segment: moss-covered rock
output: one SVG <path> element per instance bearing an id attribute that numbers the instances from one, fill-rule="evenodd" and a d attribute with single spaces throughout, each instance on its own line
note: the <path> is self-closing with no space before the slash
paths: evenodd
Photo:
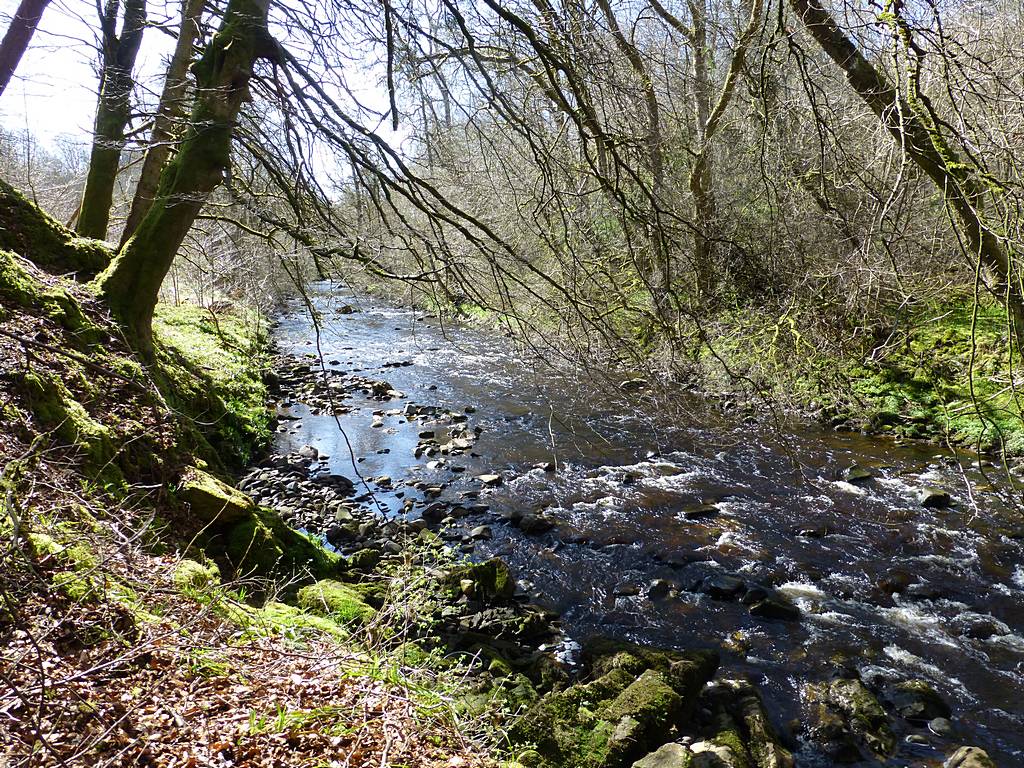
<path id="1" fill-rule="evenodd" d="M 896 739 L 890 727 L 888 716 L 875 697 L 860 680 L 844 678 L 825 684 L 808 686 L 807 698 L 811 708 L 812 720 L 812 736 L 830 752 L 835 759 L 846 761 L 859 759 L 862 752 L 875 759 L 886 759 L 896 747 Z"/>
<path id="2" fill-rule="evenodd" d="M 78 237 L 71 231 L 45 213 L 6 182 L 0 181 L 0 249 L 12 251 L 50 271 L 59 274 L 73 274 L 76 278 L 84 280 L 91 279 L 109 264 L 113 254 L 109 246 L 102 242 Z"/>
<path id="3" fill-rule="evenodd" d="M 945 762 L 942 768 L 996 768 L 996 766 L 985 750 L 972 746 L 960 746 Z"/>
<path id="4" fill-rule="evenodd" d="M 306 572 L 321 577 L 332 575 L 345 565 L 341 557 L 324 549 L 320 542 L 292 529 L 273 511 L 258 507 L 252 514 L 229 529 L 225 535 L 225 554 L 239 573 L 260 575 L 301 573 Z"/>
<path id="5" fill-rule="evenodd" d="M 327 615 L 344 624 L 365 623 L 371 620 L 376 613 L 373 608 L 366 603 L 358 592 L 350 586 L 334 580 L 321 580 L 298 590 L 297 603 L 299 607 L 311 613 Z"/>
<path id="6" fill-rule="evenodd" d="M 229 613 L 231 617 L 251 634 L 260 635 L 283 635 L 296 640 L 318 635 L 326 635 L 343 641 L 350 636 L 345 628 L 329 618 L 308 613 L 297 607 L 272 600 L 259 608 L 237 607 Z"/>
<path id="7" fill-rule="evenodd" d="M 717 733 L 712 742 L 729 747 L 738 761 L 747 763 L 756 768 L 792 768 L 794 762 L 792 754 L 782 745 L 769 719 L 757 690 L 751 682 L 743 677 L 715 681 L 705 689 L 703 700 L 717 712 Z"/>
<path id="8" fill-rule="evenodd" d="M 717 668 L 717 655 L 710 651 L 686 653 L 648 649 L 621 643 L 600 643 L 601 651 L 596 652 L 593 643 L 588 650 L 593 679 L 544 696 L 511 730 L 513 742 L 536 746 L 543 765 L 552 768 L 612 768 L 629 764 L 662 743 L 671 727 L 684 721 L 695 704 L 698 693 Z"/>
<path id="9" fill-rule="evenodd" d="M 184 592 L 202 590 L 215 586 L 220 583 L 220 574 L 219 569 L 215 563 L 203 564 L 191 559 L 183 559 L 177 565 L 172 577 L 173 582 L 178 589 Z"/>
<path id="10" fill-rule="evenodd" d="M 464 565 L 454 569 L 448 574 L 447 583 L 455 593 L 462 593 L 466 588 L 471 591 L 474 598 L 485 603 L 499 602 L 511 599 L 515 592 L 516 585 L 507 564 L 498 558 L 493 558 L 482 563 Z M 472 586 L 467 587 L 466 581 Z"/>
<path id="11" fill-rule="evenodd" d="M 248 495 L 198 468 L 190 467 L 184 473 L 176 495 L 189 505 L 191 512 L 205 525 L 230 525 L 252 517 L 256 510 L 256 505 Z"/>
<path id="12" fill-rule="evenodd" d="M 674 742 L 671 742 L 663 745 L 653 752 L 634 763 L 632 768 L 690 768 L 694 757 L 693 752 L 685 746 Z"/>

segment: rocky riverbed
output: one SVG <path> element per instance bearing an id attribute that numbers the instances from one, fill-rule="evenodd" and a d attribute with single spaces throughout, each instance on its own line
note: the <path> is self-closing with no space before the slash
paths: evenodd
<path id="1" fill-rule="evenodd" d="M 436 636 L 446 647 L 478 653 L 484 662 L 478 686 L 481 702 L 496 692 L 526 713 L 512 735 L 540 749 L 523 760 L 544 765 L 786 765 L 873 764 L 982 766 L 990 756 L 1003 766 L 1024 765 L 1013 687 L 1022 675 L 1020 547 L 1012 517 L 967 505 L 984 481 L 974 477 L 959 486 L 955 468 L 923 448 L 879 456 L 863 449 L 829 452 L 827 464 L 788 465 L 785 456 L 759 454 L 737 436 L 694 449 L 693 439 L 639 417 L 622 418 L 597 387 L 581 401 L 578 381 L 560 382 L 561 393 L 536 398 L 536 375 L 493 351 L 498 340 L 464 335 L 453 340 L 411 313 L 372 306 L 365 312 L 346 312 L 319 343 L 323 356 L 302 349 L 312 342 L 299 314 L 286 318 L 278 333 L 283 353 L 274 378 L 279 450 L 242 479 L 242 488 L 297 527 L 321 536 L 339 551 L 370 564 L 421 547 L 442 547 L 487 565 L 481 572 L 444 573 L 452 592 Z M 999 586 L 974 599 L 978 574 Z M 957 560 L 969 537 L 972 557 Z"/>

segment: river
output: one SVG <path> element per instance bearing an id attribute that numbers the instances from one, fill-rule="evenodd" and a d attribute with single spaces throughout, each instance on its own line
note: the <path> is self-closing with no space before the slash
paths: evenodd
<path id="1" fill-rule="evenodd" d="M 479 474 L 499 473 L 505 481 L 473 501 L 489 506 L 458 521 L 459 532 L 487 524 L 490 534 L 463 545 L 474 559 L 498 555 L 507 561 L 535 600 L 562 613 L 565 631 L 578 639 L 598 633 L 667 647 L 723 646 L 723 668 L 751 676 L 780 727 L 803 716 L 803 684 L 853 669 L 866 681 L 926 678 L 952 706 L 954 734 L 935 735 L 923 727 L 902 743 L 892 765 L 933 765 L 957 743 L 980 745 L 1002 766 L 1024 766 L 1024 527 L 1005 476 L 966 458 L 962 466 L 933 444 L 904 444 L 787 421 L 782 425 L 725 416 L 693 396 L 651 398 L 582 369 L 557 371 L 531 355 L 516 353 L 508 339 L 492 331 L 440 323 L 436 318 L 320 285 L 312 296 L 322 318 L 317 329 L 299 301 L 286 307 L 274 329 L 280 351 L 296 356 L 319 352 L 327 368 L 387 382 L 404 397 L 386 403 L 364 397 L 349 398 L 342 416 L 315 415 L 301 402 L 287 404 L 274 449 L 285 453 L 310 444 L 328 457 L 329 470 L 368 485 L 379 508 L 394 516 L 413 498 L 412 517 L 424 508 L 423 489 L 443 486 L 441 500 L 480 488 Z M 470 451 L 435 465 L 437 458 L 413 456 L 430 419 L 407 420 L 402 409 L 408 405 L 437 406 L 466 415 L 465 426 L 482 430 Z M 694 587 L 715 574 L 774 586 L 802 609 L 799 622 L 758 619 L 737 599 L 718 599 Z M 537 510 L 556 527 L 530 536 L 503 518 Z M 925 508 L 915 494 L 926 485 L 944 488 L 955 502 L 947 508 Z M 841 479 L 852 464 L 869 470 L 872 478 L 853 484 Z M 799 765 L 826 764 L 808 744 L 796 753 Z M 653 600 L 647 590 L 656 578 L 670 582 L 670 595 Z"/>

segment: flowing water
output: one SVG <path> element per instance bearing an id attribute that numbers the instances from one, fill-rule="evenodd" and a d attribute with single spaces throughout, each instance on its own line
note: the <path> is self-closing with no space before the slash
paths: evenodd
<path id="1" fill-rule="evenodd" d="M 1003 766 L 1024 766 L 1024 523 L 1011 502 L 1013 492 L 1004 475 L 965 459 L 965 470 L 934 445 L 907 445 L 795 423 L 774 429 L 724 417 L 695 398 L 682 396 L 668 403 L 646 399 L 582 370 L 567 374 L 514 351 L 505 337 L 478 329 L 444 326 L 430 316 L 321 288 L 314 298 L 324 318 L 319 333 L 298 303 L 283 314 L 276 333 L 281 351 L 300 355 L 320 351 L 327 367 L 388 382 L 406 397 L 388 404 L 354 397 L 351 412 L 338 418 L 313 415 L 299 402 L 290 407 L 296 421 L 283 422 L 276 449 L 283 452 L 310 444 L 329 456 L 330 470 L 357 479 L 388 475 L 395 488 L 371 486 L 380 505 L 396 515 L 413 492 L 401 479 L 449 483 L 442 499 L 479 486 L 476 475 L 499 471 L 507 481 L 483 496 L 492 511 L 459 522 L 468 528 L 488 522 L 494 538 L 475 543 L 474 557 L 500 555 L 539 601 L 561 612 L 566 633 L 578 638 L 600 633 L 635 641 L 682 648 L 724 644 L 723 668 L 747 674 L 759 686 L 778 726 L 800 717 L 803 683 L 828 679 L 837 670 L 857 670 L 864 680 L 926 678 L 952 706 L 955 735 L 943 740 L 917 729 L 919 744 L 903 743 L 893 765 L 933 765 L 957 742 L 982 746 Z M 469 414 L 469 424 L 483 430 L 471 454 L 451 458 L 448 467 L 430 468 L 413 454 L 425 422 L 410 423 L 395 411 L 372 423 L 371 412 L 407 404 L 435 405 Z M 712 574 L 735 574 L 745 580 L 775 585 L 803 609 L 799 623 L 757 619 L 739 601 L 717 600 L 687 587 Z M 542 513 L 558 525 L 543 536 L 527 536 L 495 515 L 514 508 Z M 923 508 L 914 494 L 923 485 L 949 490 L 956 502 L 947 509 Z M 646 595 L 648 583 L 660 577 L 680 585 L 679 594 L 655 601 Z M 873 479 L 859 486 L 841 482 L 842 470 L 854 464 L 871 469 Z M 716 502 L 717 514 L 688 520 L 685 513 L 706 502 Z M 797 754 L 800 765 L 823 764 L 809 746 Z M 355 314 L 336 313 L 345 304 L 356 305 Z M 534 465 L 555 461 L 555 473 Z"/>

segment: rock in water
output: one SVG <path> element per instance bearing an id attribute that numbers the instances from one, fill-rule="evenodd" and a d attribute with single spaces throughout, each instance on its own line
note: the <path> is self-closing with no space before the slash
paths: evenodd
<path id="1" fill-rule="evenodd" d="M 950 494 L 945 490 L 938 488 L 929 486 L 917 490 L 916 495 L 918 501 L 923 507 L 930 508 L 944 508 L 949 506 L 952 502 Z"/>
<path id="2" fill-rule="evenodd" d="M 890 701 L 900 716 L 911 722 L 921 724 L 937 718 L 948 718 L 951 714 L 950 707 L 927 681 L 918 679 L 899 682 L 891 687 L 887 693 Z"/>
<path id="3" fill-rule="evenodd" d="M 996 768 L 995 764 L 991 759 L 985 750 L 977 747 L 969 746 L 962 746 L 956 750 L 944 764 L 944 768 Z"/>
<path id="4" fill-rule="evenodd" d="M 477 476 L 477 479 L 485 486 L 492 487 L 497 486 L 502 484 L 503 480 L 502 476 L 497 474 L 482 474 Z"/>
<path id="5" fill-rule="evenodd" d="M 486 525 L 481 525 L 471 530 L 469 534 L 472 539 L 492 539 L 492 531 L 490 527 Z"/>
<path id="6" fill-rule="evenodd" d="M 869 470 L 856 464 L 854 464 L 845 470 L 842 479 L 851 484 L 862 484 L 870 481 L 873 477 L 873 473 Z"/>

